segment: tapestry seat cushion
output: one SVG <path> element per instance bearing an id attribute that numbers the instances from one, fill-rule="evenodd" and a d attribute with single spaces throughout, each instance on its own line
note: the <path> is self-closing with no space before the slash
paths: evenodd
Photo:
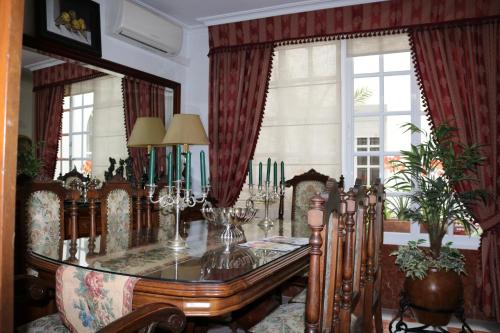
<path id="1" fill-rule="evenodd" d="M 17 332 L 20 333 L 71 333 L 64 325 L 60 317 L 59 312 L 51 315 L 45 316 L 17 328 Z"/>
<path id="2" fill-rule="evenodd" d="M 256 333 L 303 333 L 305 329 L 305 303 L 288 303 L 280 306 L 274 311 L 260 322 L 249 330 L 249 332 Z M 360 323 L 355 316 L 351 313 L 351 332 L 361 333 L 361 327 Z"/>
<path id="3" fill-rule="evenodd" d="M 294 203 L 295 209 L 294 219 L 292 225 L 292 237 L 308 237 L 310 234 L 310 229 L 307 223 L 307 216 L 309 208 L 310 200 L 316 193 L 325 191 L 325 184 L 319 181 L 302 181 L 295 186 L 294 191 L 295 195 L 295 199 Z"/>

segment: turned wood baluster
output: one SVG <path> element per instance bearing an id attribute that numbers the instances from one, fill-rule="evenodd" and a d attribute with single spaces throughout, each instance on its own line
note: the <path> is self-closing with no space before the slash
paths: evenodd
<path id="1" fill-rule="evenodd" d="M 312 231 L 309 242 L 311 246 L 309 272 L 306 303 L 306 327 L 305 332 L 310 333 L 319 332 L 320 328 L 319 322 L 320 294 L 320 261 L 322 252 L 321 248 L 323 241 L 321 237 L 321 233 L 324 227 L 323 221 L 324 207 L 325 199 L 318 194 L 311 199 L 310 209 L 308 212 L 308 223 Z"/>
<path id="2" fill-rule="evenodd" d="M 87 196 L 89 204 L 90 224 L 90 230 L 88 247 L 89 255 L 95 254 L 95 249 L 96 229 L 96 207 L 97 209 L 96 201 L 98 197 L 98 192 L 95 188 L 95 186 L 91 186 L 87 192 Z"/>
<path id="3" fill-rule="evenodd" d="M 364 188 L 359 191 L 361 191 L 358 196 L 358 204 L 361 209 L 358 209 L 358 213 L 362 213 L 361 217 L 357 221 L 361 224 L 358 225 L 356 230 L 360 233 L 358 238 L 361 243 L 359 247 L 361 251 L 360 266 L 360 281 L 359 285 L 360 295 L 360 299 L 364 299 L 365 288 L 367 276 L 367 248 L 368 238 L 366 231 L 366 227 L 370 222 L 367 215 L 369 208 L 369 198 Z M 358 246 L 355 247 L 358 248 Z"/>
<path id="4" fill-rule="evenodd" d="M 75 189 L 70 189 L 67 193 L 67 199 L 71 200 L 70 213 L 70 223 L 71 237 L 69 251 L 70 256 L 69 257 L 69 261 L 76 261 L 77 245 L 78 232 L 77 223 L 78 210 L 77 201 L 80 196 L 80 192 Z"/>
<path id="5" fill-rule="evenodd" d="M 356 200 L 354 192 L 350 190 L 347 195 L 348 195 L 346 202 L 347 218 L 345 224 L 346 233 L 344 247 L 344 255 L 342 263 L 342 293 L 340 313 L 340 332 L 345 333 L 350 332 L 350 327 L 351 309 L 353 293 L 353 265 L 354 265 L 355 223 L 354 215 L 356 211 Z"/>
<path id="6" fill-rule="evenodd" d="M 145 196 L 146 206 L 146 227 L 149 235 L 150 232 L 152 227 L 152 210 L 151 203 L 147 196 Z"/>
<path id="7" fill-rule="evenodd" d="M 340 307 L 342 299 L 341 295 L 342 295 L 342 261 L 344 249 L 345 237 L 346 206 L 346 193 L 341 189 L 339 209 L 339 215 L 338 236 L 339 238 L 337 246 L 337 253 L 336 258 L 332 259 L 332 262 L 334 259 L 337 266 L 335 277 L 335 288 L 333 310 L 332 332 L 338 332 L 340 328 Z"/>
<path id="8" fill-rule="evenodd" d="M 373 303 L 373 291 L 375 275 L 374 263 L 375 249 L 375 214 L 376 212 L 375 207 L 377 200 L 375 187 L 370 190 L 369 198 L 368 219 L 369 223 L 368 228 L 368 236 L 367 253 L 366 276 L 366 286 L 364 304 L 364 312 L 365 316 L 364 325 L 364 329 L 369 329 L 370 333 L 372 330 L 372 320 L 371 316 Z"/>

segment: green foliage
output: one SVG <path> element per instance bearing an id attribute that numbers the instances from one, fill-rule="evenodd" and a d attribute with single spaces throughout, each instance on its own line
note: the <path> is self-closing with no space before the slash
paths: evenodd
<path id="1" fill-rule="evenodd" d="M 17 169 L 17 175 L 25 175 L 33 178 L 37 176 L 43 164 L 41 160 L 36 157 L 36 153 L 37 145 L 33 145 L 31 141 L 28 137 L 23 136 L 19 136 L 18 141 Z"/>
<path id="2" fill-rule="evenodd" d="M 405 221 L 410 219 L 410 199 L 405 196 L 397 196 L 399 197 L 394 197 L 386 199 L 386 217 L 390 218 L 391 217 L 395 217 L 399 220 L 403 220 Z"/>
<path id="3" fill-rule="evenodd" d="M 368 87 L 359 87 L 354 93 L 354 104 L 358 105 L 360 104 L 364 104 L 366 101 L 372 94 Z"/>
<path id="4" fill-rule="evenodd" d="M 406 276 L 415 279 L 422 279 L 426 276 L 429 269 L 434 268 L 439 270 L 452 271 L 459 273 L 465 273 L 464 262 L 464 256 L 456 249 L 451 248 L 451 242 L 447 243 L 441 247 L 440 255 L 437 259 L 435 258 L 420 247 L 425 241 L 423 238 L 416 241 L 409 241 L 408 245 L 400 246 L 398 250 L 390 254 L 396 256 L 396 264 L 400 266 L 400 270 L 404 272 Z"/>
<path id="5" fill-rule="evenodd" d="M 436 128 L 427 141 L 417 145 L 412 145 L 410 150 L 401 152 L 401 159 L 390 161 L 396 172 L 389 180 L 397 191 L 407 192 L 411 205 L 406 213 L 414 221 L 427 226 L 433 258 L 439 258 L 443 238 L 449 226 L 456 221 L 461 221 L 468 233 L 474 228 L 471 216 L 467 206 L 481 199 L 485 200 L 487 193 L 479 189 L 457 193 L 456 188 L 459 183 L 466 181 L 477 182 L 476 172 L 477 167 L 484 160 L 480 153 L 480 145 L 465 145 L 454 142 L 455 129 L 445 124 Z M 405 124 L 406 131 L 425 133 L 412 124 Z"/>

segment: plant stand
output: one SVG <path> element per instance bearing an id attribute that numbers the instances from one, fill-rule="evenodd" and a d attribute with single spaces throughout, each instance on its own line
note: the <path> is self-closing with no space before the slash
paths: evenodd
<path id="1" fill-rule="evenodd" d="M 390 322 L 389 327 L 389 332 L 392 333 L 404 332 L 421 333 L 447 333 L 449 332 L 441 327 L 437 327 L 426 325 L 410 328 L 408 326 L 403 319 L 404 314 L 411 308 L 416 308 L 416 306 L 411 304 L 404 291 L 401 293 L 400 306 L 398 313 L 394 319 Z M 463 305 L 459 305 L 461 306 L 453 312 L 456 317 L 462 324 L 462 328 L 460 333 L 474 333 L 468 324 L 467 324 L 465 319 Z M 430 311 L 429 309 L 419 308 L 420 310 Z M 395 322 L 395 328 L 392 327 Z"/>

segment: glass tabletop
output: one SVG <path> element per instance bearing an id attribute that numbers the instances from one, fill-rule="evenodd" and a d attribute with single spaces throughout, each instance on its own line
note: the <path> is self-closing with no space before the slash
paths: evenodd
<path id="1" fill-rule="evenodd" d="M 276 221 L 274 226 L 269 227 L 260 226 L 257 221 L 242 226 L 246 238 L 238 243 L 225 242 L 220 238 L 221 228 L 204 220 L 185 222 L 184 227 L 188 249 L 175 251 L 167 247 L 167 241 L 154 241 L 156 230 L 150 230 L 149 238 L 153 241 L 143 242 L 124 251 L 104 254 L 88 254 L 88 238 L 78 238 L 77 243 L 77 261 L 69 262 L 69 240 L 64 241 L 62 257 L 49 257 L 34 253 L 36 256 L 60 263 L 70 264 L 102 271 L 153 279 L 184 282 L 228 282 L 285 256 L 290 255 L 307 245 L 309 235 L 291 235 L 291 220 Z M 97 247 L 95 253 L 99 252 L 100 237 L 96 238 Z"/>

